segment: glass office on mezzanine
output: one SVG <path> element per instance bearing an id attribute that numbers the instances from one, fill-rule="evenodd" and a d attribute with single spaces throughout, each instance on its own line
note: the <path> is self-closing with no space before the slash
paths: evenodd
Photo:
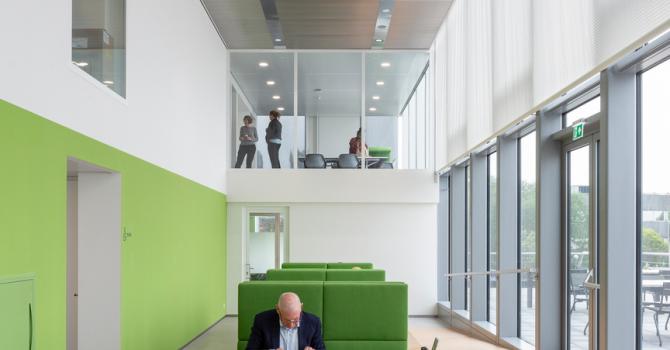
<path id="1" fill-rule="evenodd" d="M 252 168 L 270 168 L 264 135 L 269 121 L 267 116 L 272 109 L 281 113 L 282 139 L 279 155 L 281 168 L 304 168 L 307 155 L 319 154 L 325 158 L 327 167 L 337 167 L 337 158 L 342 154 L 354 153 L 359 168 L 376 168 L 422 169 L 433 167 L 433 123 L 429 107 L 431 90 L 428 75 L 428 53 L 424 51 L 245 51 L 231 51 L 230 67 L 233 100 L 232 118 L 233 142 L 232 166 L 235 162 L 240 142 L 238 134 L 244 115 L 252 115 L 258 136 Z"/>

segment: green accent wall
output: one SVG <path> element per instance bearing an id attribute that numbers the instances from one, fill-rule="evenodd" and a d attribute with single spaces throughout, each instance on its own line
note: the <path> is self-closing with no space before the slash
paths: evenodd
<path id="1" fill-rule="evenodd" d="M 177 349 L 226 314 L 226 222 L 227 204 L 225 195 L 82 135 L 4 101 L 0 100 L 0 217 L 0 277 L 35 273 L 35 349 L 66 349 L 66 192 L 67 159 L 73 157 L 119 172 L 122 180 L 122 225 L 133 235 L 124 242 L 120 231 L 118 237 L 122 245 L 122 263 L 121 340 L 123 350 Z"/>

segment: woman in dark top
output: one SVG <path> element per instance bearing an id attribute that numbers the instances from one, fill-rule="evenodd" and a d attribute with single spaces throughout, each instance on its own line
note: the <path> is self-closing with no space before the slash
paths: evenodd
<path id="1" fill-rule="evenodd" d="M 256 128 L 252 126 L 253 122 L 253 118 L 247 114 L 243 119 L 244 125 L 240 129 L 239 138 L 240 142 L 240 146 L 238 150 L 237 159 L 235 166 L 235 168 L 240 168 L 243 160 L 246 154 L 246 168 L 251 168 L 252 163 L 256 152 L 256 143 L 258 139 Z"/>
<path id="2" fill-rule="evenodd" d="M 267 143 L 268 147 L 268 152 L 271 162 L 272 168 L 280 168 L 280 164 L 278 152 L 281 145 L 281 139 L 282 125 L 279 121 L 280 115 L 277 111 L 273 110 L 269 113 L 270 120 L 269 124 L 266 130 L 266 134 L 265 139 Z"/>

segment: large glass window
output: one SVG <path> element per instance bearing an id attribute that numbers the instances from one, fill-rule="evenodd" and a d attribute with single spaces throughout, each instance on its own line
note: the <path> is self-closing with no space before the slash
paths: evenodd
<path id="1" fill-rule="evenodd" d="M 564 114 L 564 127 L 568 127 L 572 125 L 576 122 L 584 120 L 600 112 L 600 96 L 594 98 L 574 109 Z"/>
<path id="2" fill-rule="evenodd" d="M 126 92 L 125 81 L 125 73 L 126 69 L 125 58 L 126 39 L 125 10 L 125 0 L 72 0 L 72 63 L 124 98 Z"/>
<path id="3" fill-rule="evenodd" d="M 670 62 L 667 61 L 640 75 L 641 85 L 641 143 L 642 187 L 640 220 L 641 224 L 639 241 L 640 263 L 638 270 L 641 279 L 639 295 L 641 302 L 641 334 L 642 348 L 647 349 L 667 348 L 670 344 L 670 332 L 667 327 L 670 308 L 668 300 L 670 293 L 670 169 L 666 160 L 670 142 L 670 119 L 668 115 L 670 104 L 668 93 L 670 86 Z"/>
<path id="4" fill-rule="evenodd" d="M 487 245 L 488 249 L 487 265 L 489 271 L 498 271 L 498 258 L 497 249 L 498 245 L 497 194 L 497 188 L 498 184 L 497 175 L 497 153 L 493 152 L 488 157 L 488 223 L 487 227 L 488 231 Z M 488 278 L 488 309 L 487 320 L 491 323 L 496 324 L 497 291 L 497 275 L 491 274 Z"/>
<path id="5" fill-rule="evenodd" d="M 523 269 L 534 269 L 536 265 L 536 227 L 535 223 L 536 217 L 536 137 L 535 132 L 531 132 L 519 140 L 519 218 L 519 255 L 518 268 Z M 535 293 L 536 284 L 534 274 L 528 273 L 520 273 L 520 284 L 518 300 L 519 310 L 519 337 L 530 344 L 535 344 L 535 310 L 536 306 Z"/>

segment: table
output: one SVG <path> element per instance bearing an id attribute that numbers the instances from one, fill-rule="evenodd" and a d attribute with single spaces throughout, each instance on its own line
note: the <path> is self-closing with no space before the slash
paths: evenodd
<path id="1" fill-rule="evenodd" d="M 368 168 L 372 165 L 373 165 L 379 162 L 385 161 L 388 157 L 366 157 L 366 164 Z M 331 168 L 338 163 L 339 159 L 338 157 L 325 157 L 324 160 L 325 158 L 326 165 L 331 167 Z M 304 165 L 305 157 L 298 157 L 298 162 L 303 164 L 304 167 Z M 359 159 L 359 163 L 361 161 L 362 157 L 358 156 L 356 157 Z"/>

